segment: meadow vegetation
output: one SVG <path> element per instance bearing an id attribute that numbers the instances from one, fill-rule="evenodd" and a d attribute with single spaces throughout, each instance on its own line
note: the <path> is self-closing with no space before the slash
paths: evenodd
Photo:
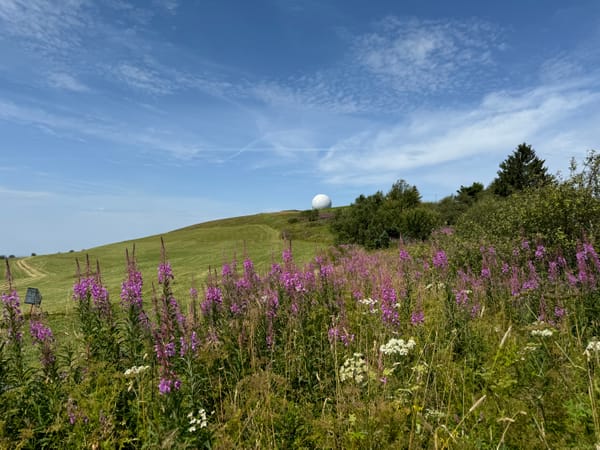
<path id="1" fill-rule="evenodd" d="M 422 204 L 416 189 L 402 182 L 377 199 L 358 201 L 334 217 L 289 212 L 204 224 L 166 235 L 162 246 L 157 237 L 119 246 L 89 251 L 93 258 L 70 254 L 70 267 L 63 265 L 64 255 L 28 258 L 24 266 L 6 258 L 7 283 L 4 287 L 0 376 L 0 448 L 374 448 L 496 449 L 599 448 L 600 439 L 600 257 L 597 250 L 597 156 L 591 152 L 580 171 L 575 166 L 567 179 L 552 177 L 502 196 L 475 184 L 436 204 Z M 388 246 L 345 244 L 336 228 L 365 203 L 387 204 L 400 215 L 416 209 L 437 219 L 427 236 L 407 236 L 405 218 L 387 230 Z M 69 284 L 60 308 L 26 311 L 20 295 L 29 278 L 41 283 L 64 271 L 60 282 Z M 334 222 L 329 235 L 326 222 Z"/>

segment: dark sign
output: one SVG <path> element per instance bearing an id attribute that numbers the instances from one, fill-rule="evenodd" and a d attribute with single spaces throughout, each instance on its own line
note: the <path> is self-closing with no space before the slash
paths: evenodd
<path id="1" fill-rule="evenodd" d="M 25 304 L 35 305 L 38 306 L 40 305 L 42 300 L 42 296 L 37 288 L 28 287 L 25 300 Z"/>

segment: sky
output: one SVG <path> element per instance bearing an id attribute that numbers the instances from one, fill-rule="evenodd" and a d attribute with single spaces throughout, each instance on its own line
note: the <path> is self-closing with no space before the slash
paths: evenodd
<path id="1" fill-rule="evenodd" d="M 360 195 L 388 190 L 400 178 L 417 187 L 424 201 L 437 201 L 476 181 L 490 184 L 504 159 L 522 142 L 530 143 L 551 172 L 567 172 L 571 157 L 581 161 L 589 149 L 600 150 L 600 3 L 596 0 L 413 1 L 301 0 L 203 0 L 85 1 L 0 0 L 0 254 L 21 256 L 77 250 L 160 233 L 213 219 L 292 209 L 310 209 L 313 195 L 327 193 L 335 206 L 348 205 Z"/>

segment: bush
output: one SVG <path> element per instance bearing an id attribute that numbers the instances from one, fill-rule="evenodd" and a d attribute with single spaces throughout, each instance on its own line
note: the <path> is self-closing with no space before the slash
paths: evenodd
<path id="1" fill-rule="evenodd" d="M 336 211 L 336 215 L 331 224 L 331 230 L 334 235 L 336 244 L 358 244 L 370 249 L 387 248 L 394 239 L 406 238 L 422 240 L 428 238 L 435 226 L 440 223 L 440 215 L 430 209 L 421 207 L 420 195 L 416 187 L 408 185 L 404 180 L 398 180 L 385 196 L 381 191 L 369 196 L 360 195 L 350 207 Z"/>
<path id="2" fill-rule="evenodd" d="M 549 185 L 515 194 L 507 198 L 488 197 L 475 204 L 460 218 L 456 227 L 458 232 L 465 236 L 480 240 L 485 237 L 491 239 L 510 239 L 518 235 L 531 240 L 542 239 L 548 246 L 556 248 L 560 247 L 572 253 L 575 249 L 577 241 L 583 238 L 595 239 L 599 233 L 597 224 L 600 219 L 600 201 L 587 190 L 578 188 L 567 182 L 556 185 Z"/>
<path id="3" fill-rule="evenodd" d="M 425 240 L 430 236 L 432 232 L 440 223 L 440 215 L 432 210 L 422 207 L 406 210 L 401 217 L 401 233 L 402 237 L 410 238 L 420 240 Z"/>

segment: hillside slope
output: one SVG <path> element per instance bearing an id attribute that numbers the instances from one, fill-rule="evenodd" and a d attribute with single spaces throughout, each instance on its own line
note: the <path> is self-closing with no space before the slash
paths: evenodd
<path id="1" fill-rule="evenodd" d="M 152 284 L 156 278 L 156 269 L 160 261 L 160 236 L 164 239 L 168 257 L 175 275 L 174 291 L 181 299 L 185 299 L 192 283 L 199 287 L 203 284 L 210 268 L 220 270 L 221 264 L 237 259 L 240 263 L 247 255 L 258 268 L 264 268 L 274 260 L 279 260 L 283 249 L 292 244 L 295 260 L 303 262 L 309 260 L 320 250 L 326 249 L 333 241 L 327 225 L 330 214 L 322 213 L 319 219 L 310 221 L 306 212 L 294 211 L 282 211 L 206 222 L 162 234 L 98 247 L 78 252 L 36 256 L 9 260 L 15 286 L 23 302 L 27 287 L 38 287 L 43 296 L 42 309 L 50 314 L 66 314 L 72 310 L 71 289 L 76 277 L 76 258 L 84 271 L 87 254 L 94 269 L 99 261 L 103 281 L 113 296 L 117 295 L 126 272 L 125 250 L 131 251 L 134 245 L 138 264 L 144 276 L 146 299 L 151 297 Z M 3 282 L 0 286 L 0 291 L 5 292 L 8 286 Z"/>

